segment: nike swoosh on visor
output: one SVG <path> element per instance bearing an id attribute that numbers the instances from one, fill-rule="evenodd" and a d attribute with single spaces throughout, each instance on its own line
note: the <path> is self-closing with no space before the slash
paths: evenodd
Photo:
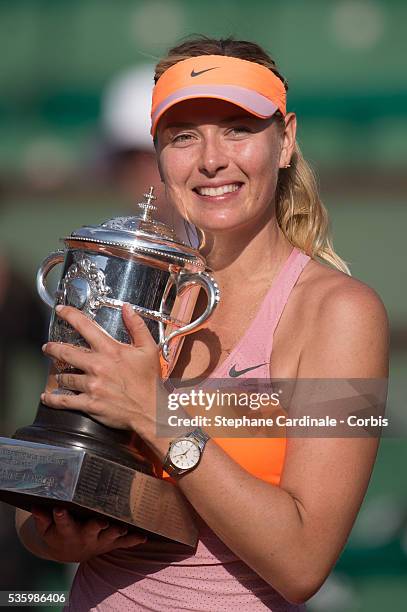
<path id="1" fill-rule="evenodd" d="M 201 70 L 197 72 L 193 69 L 190 74 L 191 77 L 195 77 L 200 75 L 204 73 L 218 68 L 219 67 L 212 67 L 210 68 Z"/>

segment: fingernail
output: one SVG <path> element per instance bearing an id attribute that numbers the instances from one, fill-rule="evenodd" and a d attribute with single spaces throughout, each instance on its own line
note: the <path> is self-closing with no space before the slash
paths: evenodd
<path id="1" fill-rule="evenodd" d="M 66 514 L 64 509 L 55 509 L 54 512 L 55 516 L 62 518 Z"/>
<path id="2" fill-rule="evenodd" d="M 58 314 L 63 308 L 63 306 L 62 305 L 57 305 L 55 308 L 55 310 Z"/>
<path id="3" fill-rule="evenodd" d="M 42 345 L 42 351 L 46 351 L 47 345 L 47 343 L 46 343 Z"/>
<path id="4" fill-rule="evenodd" d="M 44 402 L 45 400 L 45 393 L 42 393 L 40 397 L 41 401 Z"/>

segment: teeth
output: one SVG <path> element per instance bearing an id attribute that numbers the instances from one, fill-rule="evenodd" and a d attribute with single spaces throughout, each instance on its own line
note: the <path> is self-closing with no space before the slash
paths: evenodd
<path id="1" fill-rule="evenodd" d="M 210 187 L 199 187 L 195 189 L 200 195 L 209 196 L 220 196 L 226 193 L 230 193 L 235 191 L 239 189 L 240 185 L 238 184 L 229 184 L 218 187 L 214 188 Z"/>

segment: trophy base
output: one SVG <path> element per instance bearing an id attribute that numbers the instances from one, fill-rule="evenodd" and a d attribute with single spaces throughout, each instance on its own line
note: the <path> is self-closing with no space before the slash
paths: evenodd
<path id="1" fill-rule="evenodd" d="M 82 412 L 63 409 L 57 410 L 47 407 L 40 401 L 35 419 L 32 425 L 26 426 L 17 430 L 12 438 L 47 445 L 84 450 L 93 455 L 97 455 L 133 469 L 153 475 L 153 465 L 141 453 L 137 447 L 141 440 L 137 440 L 135 432 L 117 430 L 103 425 Z"/>
<path id="2" fill-rule="evenodd" d="M 172 483 L 104 458 L 83 449 L 67 448 L 52 445 L 0 437 L 0 500 L 28 511 L 34 506 L 64 506 L 79 518 L 89 518 L 96 515 L 106 517 L 147 534 L 149 538 L 162 538 L 195 548 L 198 538 L 198 530 L 193 517 L 193 510 L 179 490 Z"/>

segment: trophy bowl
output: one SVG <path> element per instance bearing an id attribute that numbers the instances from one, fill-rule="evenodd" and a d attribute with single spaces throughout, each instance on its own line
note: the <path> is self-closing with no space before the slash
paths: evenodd
<path id="1" fill-rule="evenodd" d="M 52 310 L 48 340 L 87 348 L 85 340 L 67 323 L 56 315 L 55 306 L 61 304 L 75 306 L 118 341 L 130 344 L 130 338 L 122 319 L 122 305 L 127 302 L 143 317 L 160 350 L 163 380 L 167 379 L 175 365 L 185 336 L 199 329 L 209 318 L 219 302 L 219 289 L 199 252 L 181 242 L 170 227 L 152 218 L 154 196 L 152 187 L 139 206 L 141 212 L 138 216 L 116 217 L 98 225 L 83 226 L 64 239 L 65 249 L 53 252 L 44 259 L 37 273 L 37 288 L 42 299 Z M 80 411 L 55 410 L 40 403 L 33 424 L 19 429 L 12 438 L 0 438 L 0 500 L 27 510 L 35 506 L 64 506 L 79 518 L 100 515 L 148 533 L 149 537 L 164 538 L 194 547 L 198 536 L 192 509 L 177 487 L 167 479 L 160 478 L 152 462 L 143 454 L 143 444 L 135 432 L 115 430 L 103 425 Z M 46 278 L 51 269 L 63 262 L 63 270 L 55 295 L 51 295 L 46 286 Z M 207 297 L 206 311 L 193 320 L 195 304 L 202 289 Z M 72 371 L 72 366 L 57 361 L 54 365 L 59 372 Z M 59 393 L 74 393 L 65 389 L 55 389 Z"/>

